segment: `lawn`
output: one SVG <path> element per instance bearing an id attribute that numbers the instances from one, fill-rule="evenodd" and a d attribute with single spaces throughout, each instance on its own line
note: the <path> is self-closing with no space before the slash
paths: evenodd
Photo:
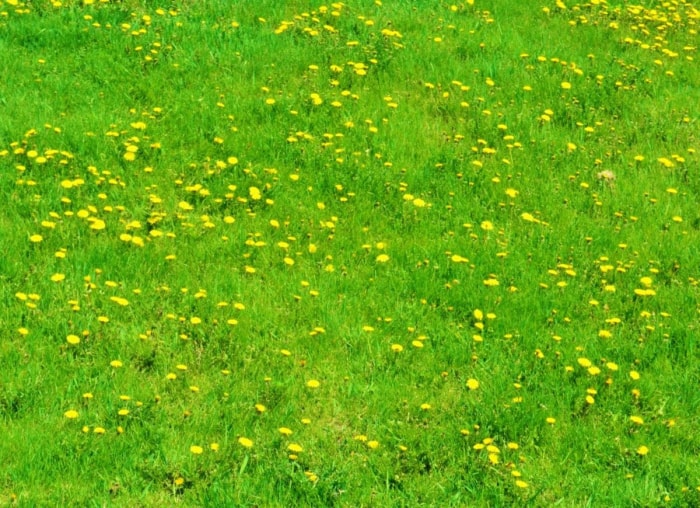
<path id="1" fill-rule="evenodd" d="M 462 0 L 448 1 L 351 0 L 328 4 L 304 1 L 0 0 L 0 248 L 0 506 L 699 506 L 700 500 L 700 71 L 698 60 L 700 5 L 685 1 Z"/>

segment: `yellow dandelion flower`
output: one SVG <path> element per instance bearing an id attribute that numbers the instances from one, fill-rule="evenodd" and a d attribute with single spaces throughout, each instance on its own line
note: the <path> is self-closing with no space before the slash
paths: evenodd
<path id="1" fill-rule="evenodd" d="M 391 258 L 386 254 L 381 254 L 376 257 L 376 261 L 379 263 L 385 263 Z"/>
<path id="2" fill-rule="evenodd" d="M 68 418 L 69 419 L 74 419 L 78 418 L 79 414 L 76 410 L 69 410 L 64 413 L 64 417 Z"/>
<path id="3" fill-rule="evenodd" d="M 601 370 L 601 369 L 596 366 L 592 366 L 587 369 L 588 373 L 592 376 L 596 376 L 600 374 Z"/>
<path id="4" fill-rule="evenodd" d="M 578 358 L 577 362 L 581 367 L 586 368 L 586 369 L 591 367 L 592 366 L 592 362 L 589 359 L 585 358 Z"/>
<path id="5" fill-rule="evenodd" d="M 203 453 L 203 448 L 200 446 L 196 445 L 192 445 L 191 447 L 190 445 L 190 452 L 194 454 L 198 455 Z"/>
<path id="6" fill-rule="evenodd" d="M 113 296 L 109 298 L 112 302 L 116 303 L 121 306 L 128 306 L 129 304 L 128 300 L 124 298 L 115 296 Z"/>
<path id="7" fill-rule="evenodd" d="M 244 437 L 240 437 L 237 442 L 242 446 L 246 448 L 252 448 L 254 443 L 253 442 L 253 441 L 248 438 Z"/>
<path id="8" fill-rule="evenodd" d="M 299 453 L 303 451 L 303 449 L 299 444 L 295 443 L 292 443 L 288 445 L 287 449 L 292 452 L 295 453 Z"/>
<path id="9" fill-rule="evenodd" d="M 475 379 L 471 378 L 467 380 L 466 385 L 469 390 L 477 390 L 480 386 L 480 382 Z"/>
<path id="10" fill-rule="evenodd" d="M 317 380 L 314 379 L 307 381 L 306 386 L 307 384 L 307 387 L 314 389 L 318 388 L 320 386 L 320 382 Z"/>
<path id="11" fill-rule="evenodd" d="M 90 229 L 98 231 L 103 230 L 106 228 L 106 224 L 103 220 L 99 219 L 94 219 L 96 220 L 93 220 L 90 226 Z"/>
<path id="12" fill-rule="evenodd" d="M 76 335 L 71 334 L 67 336 L 67 342 L 72 345 L 76 345 L 80 343 L 80 338 Z"/>
<path id="13" fill-rule="evenodd" d="M 643 445 L 642 445 L 637 448 L 636 453 L 641 456 L 644 456 L 648 454 L 650 450 L 649 449 L 647 446 Z"/>
<path id="14" fill-rule="evenodd" d="M 252 200 L 259 200 L 263 197 L 259 188 L 253 186 L 249 188 L 249 194 Z"/>

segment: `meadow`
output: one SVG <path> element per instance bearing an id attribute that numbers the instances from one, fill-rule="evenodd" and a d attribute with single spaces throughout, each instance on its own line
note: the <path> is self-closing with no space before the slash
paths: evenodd
<path id="1" fill-rule="evenodd" d="M 697 54 L 700 6 L 688 1 L 351 0 L 333 3 L 309 1 L 0 0 L 0 486 L 0 506 L 700 506 L 700 174 L 700 73 Z"/>

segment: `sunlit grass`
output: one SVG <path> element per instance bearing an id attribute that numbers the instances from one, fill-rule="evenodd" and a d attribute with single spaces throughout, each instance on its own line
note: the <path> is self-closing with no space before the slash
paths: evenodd
<path id="1" fill-rule="evenodd" d="M 393 506 L 440 505 L 693 506 L 700 503 L 698 316 L 698 84 L 697 52 L 698 8 L 690 2 L 432 2 L 351 1 L 342 3 L 86 1 L 29 2 L 0 2 L 0 188 L 6 198 L 0 220 L 0 350 L 2 502 L 25 505 L 124 505 Z"/>

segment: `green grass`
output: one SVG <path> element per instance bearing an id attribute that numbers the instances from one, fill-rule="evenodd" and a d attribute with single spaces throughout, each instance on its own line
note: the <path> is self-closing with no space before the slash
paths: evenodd
<path id="1" fill-rule="evenodd" d="M 698 8 L 689 2 L 593 2 L 577 4 L 480 0 L 455 3 L 354 0 L 325 6 L 304 2 L 5 1 L 0 1 L 0 186 L 5 199 L 0 221 L 0 464 L 0 504 L 27 506 L 551 506 L 696 506 L 700 503 L 699 210 L 698 144 Z"/>

